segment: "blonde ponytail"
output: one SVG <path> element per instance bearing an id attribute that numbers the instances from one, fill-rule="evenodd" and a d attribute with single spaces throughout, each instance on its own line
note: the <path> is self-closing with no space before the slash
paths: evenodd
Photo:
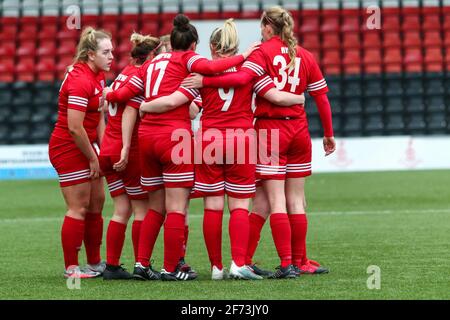
<path id="1" fill-rule="evenodd" d="M 271 24 L 275 34 L 280 36 L 281 40 L 288 46 L 288 52 L 290 59 L 290 61 L 286 68 L 295 67 L 295 62 L 297 41 L 295 37 L 293 32 L 294 26 L 294 21 L 291 14 L 286 10 L 279 6 L 275 6 L 265 10 L 262 15 L 261 21 L 263 25 Z"/>
<path id="2" fill-rule="evenodd" d="M 155 37 L 151 37 L 150 35 L 144 35 L 134 32 L 130 38 L 131 43 L 132 41 L 133 47 L 131 53 L 132 58 L 136 59 L 139 64 L 143 64 L 147 58 L 150 53 L 154 50 L 158 49 L 159 45 L 161 43 L 159 39 Z"/>
<path id="3" fill-rule="evenodd" d="M 215 29 L 211 35 L 210 40 L 210 44 L 213 45 L 214 49 L 218 55 L 224 56 L 225 55 L 233 55 L 237 53 L 239 45 L 239 40 L 236 26 L 233 19 L 229 19 L 225 21 L 223 26 Z"/>
<path id="4" fill-rule="evenodd" d="M 103 39 L 111 39 L 111 35 L 105 31 L 101 30 L 97 30 L 91 27 L 86 27 L 81 34 L 79 42 L 77 46 L 77 52 L 75 56 L 75 62 L 81 61 L 86 62 L 88 61 L 88 52 L 91 51 L 95 52 L 98 48 L 98 42 Z"/>

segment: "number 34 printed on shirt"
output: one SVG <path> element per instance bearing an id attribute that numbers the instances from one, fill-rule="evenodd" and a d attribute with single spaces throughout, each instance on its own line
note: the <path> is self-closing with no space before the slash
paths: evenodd
<path id="1" fill-rule="evenodd" d="M 290 67 L 287 71 L 287 63 L 285 58 L 281 55 L 274 56 L 273 65 L 275 66 L 279 66 L 279 75 L 282 77 L 280 81 L 278 76 L 274 78 L 274 83 L 278 90 L 283 90 L 287 83 L 291 84 L 290 92 L 294 93 L 297 87 L 300 83 L 299 73 L 300 69 L 300 65 L 301 59 L 298 57 L 295 58 L 295 67 Z"/>

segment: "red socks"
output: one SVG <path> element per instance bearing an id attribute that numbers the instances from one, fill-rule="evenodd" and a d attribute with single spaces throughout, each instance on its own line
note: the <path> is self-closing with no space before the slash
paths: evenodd
<path id="1" fill-rule="evenodd" d="M 208 253 L 211 266 L 215 266 L 220 269 L 223 269 L 222 258 L 222 229 L 223 211 L 219 210 L 215 210 L 205 209 L 204 211 L 203 228 L 203 232 L 205 243 Z"/>
<path id="2" fill-rule="evenodd" d="M 84 235 L 85 225 L 85 221 L 66 216 L 65 217 L 62 226 L 61 233 L 61 237 L 64 256 L 64 260 L 66 269 L 70 266 L 78 266 L 78 253 L 81 247 Z"/>
<path id="3" fill-rule="evenodd" d="M 85 222 L 84 243 L 86 251 L 87 259 L 88 264 L 97 264 L 101 262 L 100 249 L 102 243 L 103 229 L 103 219 L 100 213 L 86 212 Z"/>
<path id="4" fill-rule="evenodd" d="M 305 263 L 306 257 L 306 244 L 307 226 L 308 224 L 306 214 L 289 214 L 289 219 L 292 232 L 292 259 L 293 264 L 299 267 Z"/>
<path id="5" fill-rule="evenodd" d="M 120 258 L 122 251 L 125 239 L 125 234 L 127 226 L 126 224 L 121 223 L 111 220 L 108 227 L 107 231 L 106 240 L 106 252 L 107 258 L 106 262 L 108 265 L 119 266 L 120 264 Z"/>
<path id="6" fill-rule="evenodd" d="M 236 209 L 230 212 L 229 230 L 231 253 L 232 259 L 238 267 L 244 266 L 247 251 L 249 236 L 249 214 L 248 210 L 244 209 Z"/>
<path id="7" fill-rule="evenodd" d="M 281 267 L 286 267 L 292 263 L 291 248 L 291 229 L 288 214 L 284 213 L 272 213 L 270 216 L 270 225 L 272 230 L 272 234 L 276 249 L 281 260 Z"/>
<path id="8" fill-rule="evenodd" d="M 184 237 L 185 223 L 185 217 L 182 213 L 174 212 L 168 212 L 167 215 L 166 220 L 164 224 L 164 269 L 168 272 L 173 272 L 175 271 L 182 253 Z"/>
<path id="9" fill-rule="evenodd" d="M 138 253 L 138 257 L 137 262 L 140 262 L 144 267 L 148 267 L 150 259 L 154 246 L 162 225 L 164 221 L 164 216 L 161 214 L 151 209 L 149 209 L 141 225 L 139 240 Z"/>
<path id="10" fill-rule="evenodd" d="M 266 220 L 261 216 L 255 213 L 251 213 L 249 216 L 249 223 L 250 227 L 249 232 L 249 238 L 246 256 L 246 264 L 251 266 L 253 257 L 259 242 L 260 238 L 261 231 L 264 225 Z"/>
<path id="11" fill-rule="evenodd" d="M 138 261 L 138 254 L 139 242 L 141 227 L 143 221 L 141 220 L 134 220 L 132 224 L 132 238 L 133 246 L 135 261 Z"/>
<path id="12" fill-rule="evenodd" d="M 189 228 L 188 225 L 185 225 L 184 230 L 184 235 L 183 248 L 181 257 L 185 257 L 186 253 L 187 244 L 189 232 Z"/>

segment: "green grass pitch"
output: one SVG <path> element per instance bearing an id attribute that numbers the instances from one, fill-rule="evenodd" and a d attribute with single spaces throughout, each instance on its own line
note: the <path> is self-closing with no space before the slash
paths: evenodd
<path id="1" fill-rule="evenodd" d="M 62 276 L 63 262 L 60 240 L 60 230 L 65 208 L 57 181 L 0 181 L 0 299 L 450 299 L 450 202 L 450 171 L 415 171 L 409 172 L 347 173 L 339 174 L 316 174 L 307 180 L 309 229 L 308 236 L 308 255 L 330 268 L 331 274 L 319 276 L 305 276 L 292 280 L 230 281 L 214 282 L 210 280 L 209 264 L 201 230 L 203 205 L 199 200 L 192 202 L 187 260 L 199 273 L 199 279 L 191 282 L 154 282 L 120 281 L 107 282 L 100 279 L 81 280 L 80 290 L 70 290 Z M 270 233 L 270 227 L 266 223 L 255 258 L 265 268 L 273 268 L 279 263 Z M 381 289 L 369 290 L 367 286 L 368 274 L 367 269 L 371 264 L 381 268 Z M 129 226 L 122 261 L 131 270 L 133 258 Z M 224 265 L 229 266 L 230 258 L 227 228 L 228 215 L 224 216 L 223 239 Z M 157 242 L 153 259 L 155 267 L 161 267 L 163 258 L 162 232 Z M 113 203 L 108 199 L 103 213 L 105 218 L 105 234 Z M 86 261 L 83 249 L 80 254 L 81 262 Z M 101 253 L 105 257 L 105 245 Z"/>

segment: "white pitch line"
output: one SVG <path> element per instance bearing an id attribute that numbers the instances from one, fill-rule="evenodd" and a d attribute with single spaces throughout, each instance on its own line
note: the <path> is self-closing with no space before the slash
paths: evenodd
<path id="1" fill-rule="evenodd" d="M 385 215 L 396 214 L 403 213 L 401 214 L 430 213 L 450 213 L 450 208 L 448 209 L 428 209 L 418 210 L 398 209 L 386 210 L 374 211 L 376 210 L 368 211 L 320 211 L 316 212 L 312 211 L 308 213 L 309 216 L 322 215 Z M 0 223 L 10 223 L 33 222 L 46 222 L 63 221 L 63 217 L 36 217 L 30 218 L 0 219 Z M 190 214 L 188 218 L 201 218 L 204 216 L 200 214 Z M 104 218 L 110 218 L 105 216 L 104 216 Z"/>

